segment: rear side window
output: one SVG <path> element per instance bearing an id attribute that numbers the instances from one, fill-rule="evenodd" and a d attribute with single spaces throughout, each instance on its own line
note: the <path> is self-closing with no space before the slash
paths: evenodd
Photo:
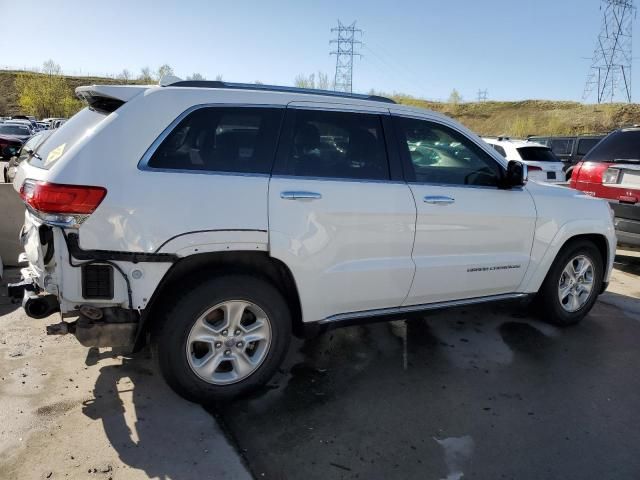
<path id="1" fill-rule="evenodd" d="M 381 121 L 378 115 L 371 114 L 313 110 L 296 110 L 289 111 L 293 118 L 293 130 L 286 158 L 285 174 L 298 176 L 332 178 L 386 180 L 390 178 L 386 147 Z"/>
<path id="2" fill-rule="evenodd" d="M 586 155 L 593 147 L 599 143 L 600 139 L 578 139 L 577 154 L 580 155 Z"/>
<path id="3" fill-rule="evenodd" d="M 95 127 L 103 120 L 107 117 L 108 113 L 101 113 L 90 108 L 86 108 L 74 115 L 74 116 L 36 147 L 35 152 L 30 158 L 29 163 L 34 166 L 40 168 L 49 169 L 73 146 L 86 136 L 90 134 Z"/>
<path id="4" fill-rule="evenodd" d="M 574 141 L 574 139 L 550 139 L 550 146 L 553 152 L 557 155 L 570 155 L 572 152 Z"/>
<path id="5" fill-rule="evenodd" d="M 506 158 L 506 153 L 503 147 L 500 146 L 495 144 L 491 144 L 492 147 L 499 153 L 504 157 Z"/>
<path id="6" fill-rule="evenodd" d="M 484 186 L 497 186 L 501 178 L 501 169 L 497 162 L 470 139 L 446 126 L 425 120 L 395 117 L 394 121 L 402 143 L 403 154 L 412 168 L 417 182 L 438 184 Z"/>
<path id="7" fill-rule="evenodd" d="M 640 130 L 629 130 L 625 131 L 617 131 L 612 133 L 599 142 L 582 160 L 589 161 L 595 162 L 602 161 L 610 162 L 621 161 L 629 161 L 640 162 Z"/>
<path id="8" fill-rule="evenodd" d="M 530 147 L 523 147 L 517 148 L 518 151 L 522 160 L 529 161 L 560 161 L 555 155 L 550 148 L 542 147 L 538 147 L 532 146 Z"/>
<path id="9" fill-rule="evenodd" d="M 168 135 L 149 159 L 148 166 L 153 168 L 183 170 L 208 171 L 238 173 L 270 173 L 274 157 L 283 109 L 248 107 L 204 107 L 189 113 Z"/>

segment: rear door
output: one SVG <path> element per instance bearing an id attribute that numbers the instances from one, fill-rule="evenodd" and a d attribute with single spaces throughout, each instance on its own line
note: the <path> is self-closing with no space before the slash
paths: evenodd
<path id="1" fill-rule="evenodd" d="M 287 111 L 274 171 L 269 185 L 269 234 L 271 255 L 288 265 L 294 276 L 302 304 L 304 321 L 323 320 L 338 314 L 400 306 L 408 293 L 414 272 L 412 254 L 416 209 L 411 192 L 402 178 L 396 150 L 388 148 L 387 139 L 391 131 L 388 110 L 382 109 L 303 102 L 290 104 Z"/>
<path id="2" fill-rule="evenodd" d="M 506 190 L 498 188 L 502 166 L 473 140 L 451 126 L 422 118 L 394 117 L 394 122 L 410 186 L 414 196 L 418 212 L 413 256 L 416 266 L 415 278 L 405 305 L 414 305 L 498 295 L 516 292 L 528 267 L 537 213 L 531 196 L 523 187 Z"/>

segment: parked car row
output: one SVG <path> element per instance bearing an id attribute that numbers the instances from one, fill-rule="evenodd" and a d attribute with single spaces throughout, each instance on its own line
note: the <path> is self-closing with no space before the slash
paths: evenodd
<path id="1" fill-rule="evenodd" d="M 42 135 L 46 132 L 50 133 L 65 123 L 67 119 L 61 118 L 47 118 L 37 121 L 35 117 L 31 116 L 18 115 L 11 117 L 0 117 L 0 159 L 3 163 L 0 167 L 2 175 L 0 179 L 6 182 L 12 181 L 19 159 L 24 158 L 26 144 L 34 145 L 48 137 L 49 135 Z"/>
<path id="2" fill-rule="evenodd" d="M 571 178 L 570 186 L 589 195 L 608 200 L 614 212 L 616 233 L 620 245 L 636 247 L 640 247 L 640 127 L 631 127 L 617 130 L 609 134 L 584 156 L 581 162 L 576 165 Z"/>
<path id="3" fill-rule="evenodd" d="M 567 179 L 570 179 L 575 165 L 581 161 L 583 157 L 603 139 L 605 135 L 581 135 L 579 136 L 532 136 L 528 137 L 529 141 L 535 142 L 549 147 L 553 152 L 564 164 Z"/>

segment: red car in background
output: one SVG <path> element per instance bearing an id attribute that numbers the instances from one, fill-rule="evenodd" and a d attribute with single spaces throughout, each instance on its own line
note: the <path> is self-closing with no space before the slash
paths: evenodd
<path id="1" fill-rule="evenodd" d="M 640 247 L 640 127 L 634 127 L 617 130 L 611 133 L 588 152 L 574 170 L 570 182 L 571 187 L 590 195 L 609 200 L 615 215 L 615 226 L 619 245 Z"/>

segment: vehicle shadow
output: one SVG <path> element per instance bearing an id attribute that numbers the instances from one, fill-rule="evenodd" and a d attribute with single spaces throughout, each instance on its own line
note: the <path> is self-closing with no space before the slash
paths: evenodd
<path id="1" fill-rule="evenodd" d="M 7 284 L 19 281 L 20 275 L 19 270 L 11 268 L 5 267 L 3 277 L 0 283 L 0 317 L 10 313 L 21 307 L 21 303 L 12 301 L 12 299 L 8 297 L 7 290 Z"/>
<path id="2" fill-rule="evenodd" d="M 640 256 L 636 256 L 622 253 L 618 252 L 615 257 L 614 267 L 619 270 L 631 274 L 636 275 L 640 275 Z"/>
<path id="3" fill-rule="evenodd" d="M 90 418 L 101 421 L 108 440 L 122 461 L 130 468 L 143 470 L 149 478 L 170 479 L 243 478 L 244 469 L 213 418 L 199 406 L 187 402 L 176 395 L 151 368 L 149 351 L 143 351 L 135 354 L 122 357 L 122 363 L 102 366 L 93 391 L 94 399 L 83 402 L 83 413 Z M 97 349 L 90 349 L 85 364 L 94 365 L 101 360 L 115 356 L 113 351 L 99 353 Z"/>

